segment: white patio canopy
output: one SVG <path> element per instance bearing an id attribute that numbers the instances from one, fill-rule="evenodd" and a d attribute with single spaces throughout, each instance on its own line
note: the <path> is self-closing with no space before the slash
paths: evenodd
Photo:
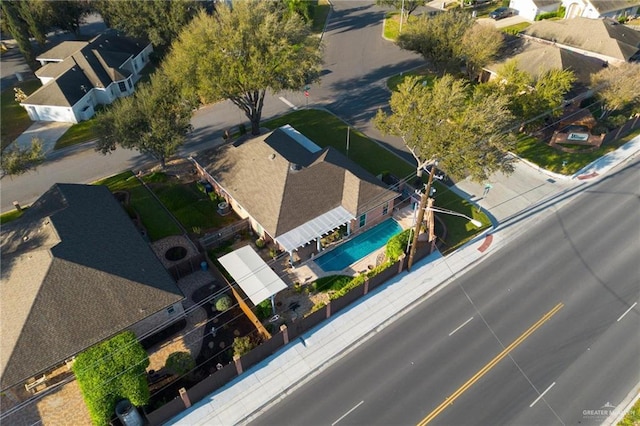
<path id="1" fill-rule="evenodd" d="M 287 286 L 280 278 L 263 260 L 253 249 L 251 246 L 245 246 L 221 257 L 218 260 L 239 285 L 255 306 L 263 301 L 272 297 Z"/>
<path id="2" fill-rule="evenodd" d="M 343 207 L 339 206 L 279 236 L 275 236 L 275 241 L 283 247 L 286 251 L 290 252 L 326 234 L 356 218 Z"/>

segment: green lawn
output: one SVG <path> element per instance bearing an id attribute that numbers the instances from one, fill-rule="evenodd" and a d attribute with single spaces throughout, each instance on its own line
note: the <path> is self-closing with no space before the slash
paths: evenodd
<path id="1" fill-rule="evenodd" d="M 506 27 L 501 28 L 500 30 L 508 34 L 516 35 L 518 34 L 531 25 L 531 23 L 527 22 L 524 22 Z"/>
<path id="2" fill-rule="evenodd" d="M 57 142 L 54 149 L 59 149 L 78 144 L 90 141 L 96 138 L 94 131 L 95 116 L 89 120 L 75 124 L 69 128 Z"/>
<path id="3" fill-rule="evenodd" d="M 401 12 L 397 11 L 386 12 L 383 29 L 384 38 L 395 42 L 400 34 L 400 13 Z M 411 15 L 407 17 L 405 15 L 405 20 L 403 23 L 403 27 L 404 29 L 408 22 L 413 22 L 418 19 L 415 15 Z"/>
<path id="4" fill-rule="evenodd" d="M 113 192 L 118 191 L 128 191 L 130 195 L 130 206 L 138 213 L 150 239 L 155 241 L 168 236 L 181 234 L 180 228 L 147 188 L 144 187 L 132 172 L 128 171 L 94 183 L 96 184 L 105 185 Z"/>
<path id="5" fill-rule="evenodd" d="M 22 211 L 18 212 L 16 209 L 9 211 L 6 212 L 0 215 L 0 224 L 5 224 L 12 221 L 17 219 L 22 216 L 23 212 L 28 208 L 23 206 Z"/>
<path id="6" fill-rule="evenodd" d="M 618 424 L 617 426 L 640 426 L 640 400 L 638 400 L 625 416 Z"/>
<path id="7" fill-rule="evenodd" d="M 636 130 L 628 135 L 593 152 L 589 153 L 567 153 L 559 151 L 533 137 L 528 136 L 521 139 L 518 143 L 515 152 L 519 156 L 528 160 L 549 171 L 566 175 L 570 175 L 575 173 L 592 162 L 606 154 L 616 149 L 636 136 L 640 134 L 640 130 Z"/>
<path id="8" fill-rule="evenodd" d="M 1 149 L 3 150 L 10 144 L 32 124 L 25 109 L 15 101 L 15 93 L 12 87 L 2 91 L 0 103 L 0 119 Z M 30 80 L 18 83 L 15 87 L 21 88 L 26 95 L 30 95 L 41 86 L 40 80 Z"/>
<path id="9" fill-rule="evenodd" d="M 192 232 L 194 228 L 198 228 L 202 231 L 224 227 L 238 220 L 238 216 L 233 213 L 225 216 L 218 215 L 217 210 L 217 203 L 213 201 L 206 195 L 198 190 L 196 183 L 186 184 L 151 185 L 153 191 L 167 208 L 180 222 L 187 231 Z"/>
<path id="10" fill-rule="evenodd" d="M 395 91 L 399 85 L 403 83 L 406 78 L 410 76 L 416 76 L 420 77 L 420 83 L 428 85 L 432 85 L 436 76 L 428 71 L 427 67 L 421 67 L 414 70 L 404 73 L 400 74 L 390 77 L 387 81 L 387 86 L 391 91 Z"/>
<path id="11" fill-rule="evenodd" d="M 312 30 L 315 33 L 321 33 L 324 29 L 327 18 L 331 9 L 331 6 L 328 0 L 318 0 L 315 7 L 313 19 Z"/>

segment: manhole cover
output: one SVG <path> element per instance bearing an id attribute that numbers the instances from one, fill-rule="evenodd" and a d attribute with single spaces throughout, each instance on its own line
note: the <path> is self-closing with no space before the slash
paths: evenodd
<path id="1" fill-rule="evenodd" d="M 177 261 L 182 259 L 186 257 L 187 253 L 187 249 L 185 247 L 179 246 L 175 246 L 170 248 L 165 252 L 165 258 L 170 261 Z"/>

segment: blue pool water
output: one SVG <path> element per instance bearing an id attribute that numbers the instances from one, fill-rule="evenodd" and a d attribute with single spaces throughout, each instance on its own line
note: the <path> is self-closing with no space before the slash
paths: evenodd
<path id="1" fill-rule="evenodd" d="M 401 227 L 394 219 L 388 219 L 383 222 L 366 231 L 318 258 L 314 261 L 326 272 L 331 271 L 339 271 L 385 245 L 391 237 L 403 231 Z"/>

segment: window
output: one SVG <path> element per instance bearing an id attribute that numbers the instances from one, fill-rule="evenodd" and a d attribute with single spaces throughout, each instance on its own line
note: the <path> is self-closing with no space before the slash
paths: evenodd
<path id="1" fill-rule="evenodd" d="M 361 215 L 359 219 L 359 227 L 361 227 L 365 226 L 366 222 L 366 213 L 362 215 Z"/>
<path id="2" fill-rule="evenodd" d="M 386 203 L 383 207 L 382 215 L 384 216 L 388 214 L 389 207 L 389 203 Z"/>
<path id="3" fill-rule="evenodd" d="M 118 85 L 121 93 L 126 93 L 127 91 L 127 87 L 125 82 L 124 81 L 120 81 L 119 83 L 118 81 Z"/>
<path id="4" fill-rule="evenodd" d="M 170 316 L 171 315 L 175 313 L 175 309 L 174 306 L 171 306 L 167 308 L 167 312 Z"/>

